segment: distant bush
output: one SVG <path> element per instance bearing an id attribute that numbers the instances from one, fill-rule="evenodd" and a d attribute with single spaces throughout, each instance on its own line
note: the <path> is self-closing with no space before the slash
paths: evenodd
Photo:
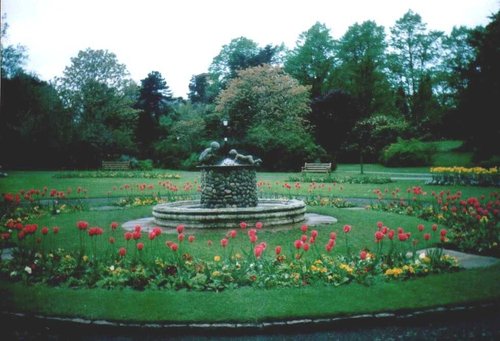
<path id="1" fill-rule="evenodd" d="M 422 142 L 416 139 L 407 140 L 399 139 L 396 143 L 391 144 L 383 150 L 381 157 L 381 163 L 388 167 L 409 166 L 427 166 L 431 165 L 433 156 L 436 152 L 436 147 L 432 144 Z"/>
<path id="2" fill-rule="evenodd" d="M 153 161 L 149 159 L 145 159 L 147 160 L 138 160 L 137 164 L 136 169 L 140 170 L 147 171 L 153 170 Z"/>

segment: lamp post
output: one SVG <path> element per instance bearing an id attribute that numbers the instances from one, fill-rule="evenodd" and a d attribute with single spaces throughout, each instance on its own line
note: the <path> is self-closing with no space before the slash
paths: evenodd
<path id="1" fill-rule="evenodd" d="M 224 117 L 222 120 L 222 121 L 224 128 L 224 137 L 223 139 L 226 144 L 228 140 L 228 136 L 227 138 L 226 133 L 228 128 L 228 124 L 229 122 L 228 118 Z"/>

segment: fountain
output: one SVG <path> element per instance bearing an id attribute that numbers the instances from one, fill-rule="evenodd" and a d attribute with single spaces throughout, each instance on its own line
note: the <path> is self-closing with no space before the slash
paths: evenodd
<path id="1" fill-rule="evenodd" d="M 243 155 L 232 149 L 227 157 L 221 157 L 219 151 L 221 146 L 216 142 L 212 142 L 210 146 L 201 153 L 199 158 L 201 174 L 201 199 L 197 201 L 182 201 L 170 203 L 159 204 L 153 207 L 153 216 L 155 224 L 164 227 L 175 227 L 181 223 L 188 228 L 199 228 L 203 229 L 216 228 L 233 228 L 243 221 L 253 225 L 258 221 L 264 222 L 267 226 L 288 225 L 304 221 L 306 208 L 303 201 L 293 199 L 289 200 L 258 199 L 256 175 L 256 170 L 262 162 L 260 159 L 255 159 L 250 155 Z"/>

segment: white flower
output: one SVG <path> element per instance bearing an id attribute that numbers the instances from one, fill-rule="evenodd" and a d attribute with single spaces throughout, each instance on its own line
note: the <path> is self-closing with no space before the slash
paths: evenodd
<path id="1" fill-rule="evenodd" d="M 109 267 L 110 271 L 114 271 L 115 269 L 114 265 L 112 265 Z"/>
<path id="2" fill-rule="evenodd" d="M 23 269 L 29 274 L 32 274 L 32 270 L 31 267 L 27 266 Z"/>
<path id="3" fill-rule="evenodd" d="M 422 259 L 424 259 L 426 256 L 425 252 L 423 252 L 419 254 L 419 258 Z"/>

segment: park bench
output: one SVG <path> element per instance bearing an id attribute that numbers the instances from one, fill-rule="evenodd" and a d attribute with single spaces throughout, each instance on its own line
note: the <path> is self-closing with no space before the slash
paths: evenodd
<path id="1" fill-rule="evenodd" d="M 105 170 L 126 170 L 130 169 L 130 161 L 102 161 L 102 169 Z"/>
<path id="2" fill-rule="evenodd" d="M 306 162 L 302 168 L 302 172 L 319 173 L 328 173 L 331 171 L 332 165 L 331 163 L 308 163 Z"/>

